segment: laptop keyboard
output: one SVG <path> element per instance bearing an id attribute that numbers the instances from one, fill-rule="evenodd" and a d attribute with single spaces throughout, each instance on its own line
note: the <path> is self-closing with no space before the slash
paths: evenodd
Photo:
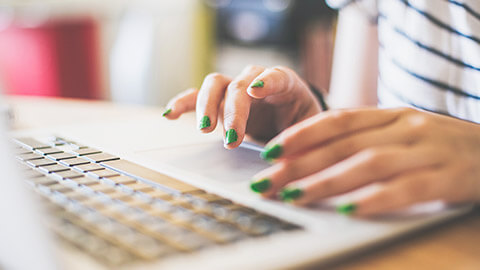
<path id="1" fill-rule="evenodd" d="M 142 260 L 151 260 L 182 253 L 191 252 L 218 245 L 224 245 L 256 237 L 263 237 L 279 232 L 299 229 L 298 226 L 259 212 L 165 175 L 96 149 L 59 137 L 54 137 L 43 141 L 32 138 L 15 138 L 15 154 L 31 186 L 47 205 L 47 209 L 54 214 L 48 224 L 58 235 L 100 260 L 111 265 L 119 265 Z"/>

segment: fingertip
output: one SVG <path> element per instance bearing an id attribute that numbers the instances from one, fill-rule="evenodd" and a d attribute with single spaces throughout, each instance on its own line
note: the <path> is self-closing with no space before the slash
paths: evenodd
<path id="1" fill-rule="evenodd" d="M 265 85 L 265 81 L 261 79 L 257 79 L 253 81 L 247 89 L 247 94 L 251 97 L 257 99 L 261 99 L 265 97 L 266 97 L 266 92 L 264 89 Z"/>
<path id="2" fill-rule="evenodd" d="M 163 117 L 167 117 L 172 111 L 172 110 L 173 109 L 169 108 L 165 110 L 162 115 Z"/>
<path id="3" fill-rule="evenodd" d="M 273 163 L 275 159 L 276 159 L 280 158 L 283 153 L 283 149 L 282 145 L 277 143 L 272 143 L 274 144 L 268 144 L 260 154 L 260 157 L 265 160 Z"/>
<path id="4" fill-rule="evenodd" d="M 265 97 L 265 95 L 261 93 L 264 91 L 257 90 L 259 89 L 249 87 L 247 90 L 247 94 L 251 97 L 256 99 L 260 99 Z"/>
<path id="5" fill-rule="evenodd" d="M 170 108 L 165 110 L 161 117 L 163 117 L 169 120 L 174 120 L 178 119 L 181 115 L 181 112 L 173 107 Z"/>
<path id="6" fill-rule="evenodd" d="M 245 134 L 239 134 L 236 129 L 230 128 L 225 132 L 224 139 L 224 147 L 229 150 L 237 148 L 241 143 L 243 141 L 244 135 Z"/>
<path id="7" fill-rule="evenodd" d="M 213 131 L 215 129 L 216 123 L 215 118 L 212 122 L 212 120 L 209 116 L 205 115 L 199 119 L 198 128 L 202 133 L 209 133 Z"/>
<path id="8" fill-rule="evenodd" d="M 336 210 L 336 212 L 343 215 L 350 216 L 356 214 L 358 214 L 358 205 L 357 203 L 349 202 L 350 203 L 346 203 L 338 205 L 335 210 Z"/>

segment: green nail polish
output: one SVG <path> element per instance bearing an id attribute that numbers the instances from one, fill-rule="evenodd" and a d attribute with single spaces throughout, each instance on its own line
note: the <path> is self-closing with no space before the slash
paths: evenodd
<path id="1" fill-rule="evenodd" d="M 229 129 L 226 133 L 226 144 L 230 144 L 236 142 L 238 138 L 237 132 L 233 129 Z"/>
<path id="2" fill-rule="evenodd" d="M 301 189 L 297 188 L 287 188 L 289 187 L 285 188 L 280 192 L 280 197 L 283 201 L 287 201 L 287 202 L 295 200 L 299 198 L 303 195 L 303 191 Z"/>
<path id="3" fill-rule="evenodd" d="M 270 179 L 266 178 L 250 183 L 250 187 L 253 191 L 258 193 L 262 193 L 266 191 L 271 187 L 271 183 Z"/>
<path id="4" fill-rule="evenodd" d="M 210 127 L 211 123 L 210 118 L 208 116 L 204 116 L 201 120 L 200 123 L 199 128 L 202 129 L 209 127 Z"/>
<path id="5" fill-rule="evenodd" d="M 172 109 L 168 109 L 161 115 L 164 117 L 170 113 L 171 113 Z"/>
<path id="6" fill-rule="evenodd" d="M 352 203 L 346 203 L 348 204 L 343 204 L 338 206 L 336 209 L 337 212 L 341 214 L 348 215 L 352 214 L 356 209 L 357 208 L 356 204 Z"/>
<path id="7" fill-rule="evenodd" d="M 265 149 L 264 150 L 260 155 L 264 160 L 271 160 L 280 157 L 283 151 L 283 149 L 281 145 L 277 144 L 274 145 Z"/>
<path id="8" fill-rule="evenodd" d="M 251 88 L 262 88 L 264 85 L 264 81 L 260 80 L 257 80 L 259 81 L 255 81 L 252 85 L 251 83 Z"/>

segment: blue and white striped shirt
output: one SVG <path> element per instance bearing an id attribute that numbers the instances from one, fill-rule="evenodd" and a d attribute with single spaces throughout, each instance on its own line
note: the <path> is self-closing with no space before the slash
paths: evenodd
<path id="1" fill-rule="evenodd" d="M 366 14 L 378 22 L 379 56 L 378 92 L 379 106 L 388 108 L 393 107 L 408 106 L 449 115 L 474 122 L 480 123 L 480 0 L 326 0 L 331 7 L 338 8 L 351 5 L 364 10 Z"/>

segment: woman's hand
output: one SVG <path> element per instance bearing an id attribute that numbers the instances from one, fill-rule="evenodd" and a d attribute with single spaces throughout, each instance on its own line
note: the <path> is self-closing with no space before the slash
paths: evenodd
<path id="1" fill-rule="evenodd" d="M 186 91 L 173 98 L 167 106 L 167 112 L 163 115 L 169 119 L 176 119 L 182 114 L 189 111 L 196 110 L 198 128 L 203 132 L 208 133 L 214 130 L 217 124 L 217 118 L 223 121 L 225 148 L 232 149 L 239 145 L 247 134 L 258 140 L 268 141 L 284 129 L 321 111 L 321 107 L 307 86 L 294 71 L 284 67 L 265 68 L 257 66 L 248 66 L 233 80 L 227 76 L 216 73 L 208 75 L 201 86 L 200 90 L 192 89 Z"/>
<path id="2" fill-rule="evenodd" d="M 449 202 L 480 201 L 480 125 L 448 117 L 406 108 L 385 110 L 370 108 L 365 109 L 326 112 L 310 118 L 287 129 L 271 141 L 263 154 L 266 159 L 275 159 L 275 164 L 254 177 L 255 181 L 251 185 L 252 189 L 268 197 L 279 195 L 281 199 L 300 205 L 306 205 L 328 197 L 348 192 L 373 183 L 380 183 L 380 189 L 367 197 L 338 207 L 340 212 L 362 216 L 376 215 L 399 209 L 420 202 L 440 199 Z"/>

